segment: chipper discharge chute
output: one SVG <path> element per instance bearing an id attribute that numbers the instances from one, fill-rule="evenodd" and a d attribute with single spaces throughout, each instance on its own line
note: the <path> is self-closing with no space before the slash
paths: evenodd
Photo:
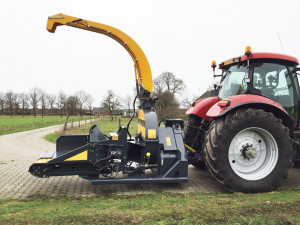
<path id="1" fill-rule="evenodd" d="M 66 25 L 78 28 L 103 34 L 112 38 L 118 42 L 128 51 L 134 62 L 137 92 L 134 104 L 137 98 L 141 101 L 138 111 L 138 132 L 134 139 L 127 130 L 135 112 L 126 127 L 121 126 L 116 133 L 112 133 L 108 136 L 104 135 L 99 128 L 95 125 L 90 128 L 89 135 L 78 135 L 62 136 L 56 140 L 56 151 L 42 153 L 37 161 L 29 167 L 29 171 L 32 175 L 42 178 L 53 176 L 59 176 L 78 175 L 85 179 L 91 180 L 92 184 L 123 183 L 178 182 L 187 182 L 188 165 L 187 154 L 183 140 L 183 121 L 178 119 L 172 119 L 165 121 L 165 126 L 159 126 L 157 116 L 154 107 L 156 99 L 149 97 L 152 90 L 152 79 L 151 70 L 147 59 L 142 50 L 133 39 L 121 31 L 109 26 L 61 14 L 57 14 L 48 18 L 47 30 L 54 33 L 57 26 Z"/>

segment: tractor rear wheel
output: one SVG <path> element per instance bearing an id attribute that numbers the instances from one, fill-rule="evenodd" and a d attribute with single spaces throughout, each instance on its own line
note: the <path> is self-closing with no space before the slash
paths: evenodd
<path id="1" fill-rule="evenodd" d="M 283 125 L 282 121 L 269 112 L 259 109 L 248 108 L 250 109 L 240 109 L 225 116 L 217 119 L 211 124 L 210 128 L 205 137 L 204 148 L 205 158 L 207 166 L 210 172 L 217 180 L 222 185 L 230 191 L 237 192 L 254 193 L 271 191 L 280 185 L 282 180 L 287 176 L 288 169 L 292 166 L 292 159 L 294 152 L 292 145 L 293 142 L 289 134 L 289 129 Z"/>

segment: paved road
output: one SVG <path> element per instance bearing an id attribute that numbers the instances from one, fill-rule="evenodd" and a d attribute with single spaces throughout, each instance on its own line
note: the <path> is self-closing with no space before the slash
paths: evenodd
<path id="1" fill-rule="evenodd" d="M 94 186 L 90 185 L 90 182 L 80 178 L 77 176 L 44 178 L 44 179 L 37 178 L 28 173 L 28 167 L 38 158 L 39 154 L 47 150 L 55 150 L 55 145 L 44 140 L 45 135 L 59 130 L 62 127 L 60 125 L 29 131 L 0 136 L 0 199 L 11 198 L 23 198 L 33 196 L 56 196 L 60 195 L 77 196 L 93 196 L 101 193 L 128 194 L 162 192 L 178 192 L 182 193 L 199 191 L 202 192 L 226 192 L 213 179 L 208 172 L 195 169 L 192 165 L 189 168 L 189 183 L 181 184 L 154 184 L 116 185 Z M 300 169 L 291 169 L 288 177 L 283 184 L 280 189 L 300 189 Z"/>

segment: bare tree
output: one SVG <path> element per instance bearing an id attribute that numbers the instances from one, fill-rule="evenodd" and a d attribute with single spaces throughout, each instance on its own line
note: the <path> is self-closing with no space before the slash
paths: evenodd
<path id="1" fill-rule="evenodd" d="M 179 104 L 175 96 L 175 94 L 179 94 L 183 92 L 186 87 L 186 86 L 183 81 L 183 80 L 176 78 L 174 74 L 170 72 L 164 72 L 156 78 L 155 78 L 153 83 L 154 85 L 154 89 L 153 96 L 158 98 L 158 100 L 155 107 L 157 111 L 158 117 L 161 119 L 171 118 L 175 118 L 179 116 Z"/>
<path id="2" fill-rule="evenodd" d="M 195 101 L 199 99 L 200 98 L 195 95 L 191 96 L 193 97 L 187 97 L 189 96 L 184 97 L 182 101 L 182 105 L 187 108 L 191 106 L 192 106 L 192 105 Z"/>
<path id="3" fill-rule="evenodd" d="M 156 78 L 155 78 L 153 82 L 154 86 L 154 89 L 156 93 L 162 92 L 166 90 L 167 90 L 175 95 L 176 94 L 181 93 L 186 87 L 186 86 L 183 81 L 183 80 L 176 78 L 174 74 L 170 72 L 164 72 Z"/>
<path id="4" fill-rule="evenodd" d="M 112 90 L 108 90 L 106 97 L 104 97 L 101 104 L 107 111 L 111 116 L 111 120 L 113 120 L 113 114 L 116 109 L 120 106 L 120 98 L 116 95 L 114 94 Z"/>
<path id="5" fill-rule="evenodd" d="M 77 102 L 78 107 L 80 115 L 82 118 L 83 106 L 87 101 L 87 93 L 85 91 L 81 90 L 79 92 L 78 90 L 75 94 L 75 95 Z"/>
<path id="6" fill-rule="evenodd" d="M 22 110 L 22 117 L 24 117 L 25 113 L 25 109 L 28 108 L 28 99 L 29 101 L 28 95 L 23 92 L 24 93 L 22 93 L 18 96 L 20 96 L 20 102 Z"/>
<path id="7" fill-rule="evenodd" d="M 46 110 L 47 98 L 47 94 L 46 92 L 41 90 L 40 93 L 41 109 L 41 114 L 43 118 L 46 114 Z"/>
<path id="8" fill-rule="evenodd" d="M 67 112 L 65 112 L 66 106 L 67 98 L 66 94 L 62 91 L 60 91 L 58 95 L 57 106 L 57 107 L 59 110 L 59 112 L 61 116 L 61 118 L 63 114 Z"/>
<path id="9" fill-rule="evenodd" d="M 87 98 L 86 100 L 88 105 L 90 117 L 91 119 L 92 111 L 92 107 L 94 100 L 94 98 L 89 94 L 88 93 Z"/>
<path id="10" fill-rule="evenodd" d="M 77 109 L 77 101 L 76 97 L 72 96 L 71 96 L 69 97 L 68 97 L 65 103 L 66 115 L 65 121 L 64 124 L 63 130 L 64 132 L 67 128 L 67 125 L 70 114 L 71 115 L 75 114 Z"/>
<path id="11" fill-rule="evenodd" d="M 14 111 L 15 115 L 18 115 L 20 107 L 21 101 L 21 96 L 19 94 L 15 94 L 14 103 Z"/>
<path id="12" fill-rule="evenodd" d="M 40 100 L 40 89 L 36 88 L 35 88 L 31 89 L 31 90 L 29 94 L 29 97 L 30 103 L 32 107 L 34 117 L 36 117 L 37 112 L 38 104 Z"/>
<path id="13" fill-rule="evenodd" d="M 0 93 L 0 104 L 1 114 L 4 115 L 5 103 L 5 94 L 4 93 Z"/>
<path id="14" fill-rule="evenodd" d="M 176 99 L 173 93 L 167 90 L 162 92 L 161 92 L 156 95 L 158 97 L 159 101 L 158 100 L 155 106 L 159 119 L 162 120 L 170 118 L 177 118 L 179 115 L 179 104 Z"/>
<path id="15" fill-rule="evenodd" d="M 133 103 L 133 101 L 132 97 L 128 94 L 124 97 L 126 98 L 122 98 L 123 103 L 127 110 L 128 114 L 129 115 L 130 115 L 131 107 Z"/>
<path id="16" fill-rule="evenodd" d="M 10 117 L 12 117 L 13 113 L 13 110 L 14 106 L 17 96 L 14 92 L 13 94 L 13 91 L 9 90 L 11 91 L 6 92 L 5 97 L 6 104 L 8 105 Z"/>
<path id="17" fill-rule="evenodd" d="M 53 110 L 54 104 L 56 100 L 56 96 L 51 94 L 49 94 L 48 93 L 47 98 L 50 108 L 51 113 L 53 113 Z"/>

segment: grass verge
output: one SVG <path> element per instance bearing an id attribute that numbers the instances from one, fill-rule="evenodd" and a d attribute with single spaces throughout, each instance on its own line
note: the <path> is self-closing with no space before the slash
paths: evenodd
<path id="1" fill-rule="evenodd" d="M 103 133 L 107 135 L 112 132 L 117 132 L 119 127 L 119 119 L 120 119 L 121 126 L 122 125 L 126 127 L 129 120 L 128 118 L 117 118 L 116 120 L 111 121 L 107 118 L 105 119 L 92 124 L 81 125 L 81 127 L 74 127 L 69 129 L 64 133 L 60 132 L 56 132 L 46 135 L 45 138 L 48 141 L 55 143 L 57 138 L 62 135 L 81 134 L 88 134 L 90 128 L 93 124 L 97 124 Z M 129 129 L 132 136 L 136 136 L 135 135 L 137 131 L 137 119 L 133 119 L 130 125 Z"/>
<path id="2" fill-rule="evenodd" d="M 9 134 L 24 131 L 36 129 L 55 125 L 62 124 L 64 123 L 65 117 L 56 116 L 52 116 L 38 117 L 34 118 L 33 116 L 15 116 L 11 117 L 7 116 L 0 116 L 0 135 Z M 87 116 L 83 116 L 82 118 L 78 116 L 73 116 L 68 120 L 71 121 L 87 120 L 90 118 Z"/>
<path id="3" fill-rule="evenodd" d="M 3 224 L 300 224 L 300 191 L 279 191 L 262 194 L 216 194 L 194 193 L 183 194 L 165 193 L 124 196 L 105 194 L 94 197 L 81 198 L 64 197 L 48 198 L 36 197 L 32 199 L 18 200 L 0 200 L 0 223 Z"/>

